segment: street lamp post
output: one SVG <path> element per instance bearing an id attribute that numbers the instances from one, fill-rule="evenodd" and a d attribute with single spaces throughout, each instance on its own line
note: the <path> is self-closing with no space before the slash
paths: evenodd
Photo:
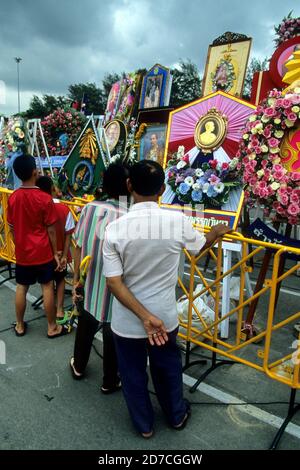
<path id="1" fill-rule="evenodd" d="M 15 57 L 15 60 L 17 64 L 17 78 L 18 94 L 18 113 L 20 113 L 20 82 L 19 69 L 19 65 L 22 59 L 23 58 L 17 57 Z"/>

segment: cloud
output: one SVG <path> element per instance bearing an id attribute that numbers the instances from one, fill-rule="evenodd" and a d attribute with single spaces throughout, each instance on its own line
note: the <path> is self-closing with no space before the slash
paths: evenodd
<path id="1" fill-rule="evenodd" d="M 21 109 L 26 109 L 32 94 L 40 95 L 44 93 L 66 94 L 68 86 L 73 83 L 93 81 L 99 85 L 106 72 L 132 71 L 141 67 L 150 68 L 156 61 L 171 67 L 181 59 L 189 58 L 199 67 L 199 71 L 203 73 L 209 44 L 217 37 L 227 31 L 245 33 L 253 38 L 252 56 L 263 58 L 272 54 L 274 34 L 273 25 L 279 23 L 284 15 L 294 8 L 294 15 L 300 15 L 300 7 L 295 8 L 294 0 L 286 0 L 283 7 L 281 0 L 252 0 L 250 4 L 236 0 L 151 0 L 86 0 L 82 2 L 71 0 L 12 0 L 1 3 L 1 17 L 0 42 L 2 46 L 0 60 L 0 79 L 5 82 L 7 93 L 6 104 L 0 103 L 0 111 L 9 114 L 17 111 L 17 81 L 15 56 L 23 57 L 20 65 Z"/>

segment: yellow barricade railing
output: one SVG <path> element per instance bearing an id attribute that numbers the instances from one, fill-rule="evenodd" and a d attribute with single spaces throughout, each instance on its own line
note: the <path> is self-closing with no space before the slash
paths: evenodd
<path id="1" fill-rule="evenodd" d="M 278 353 L 278 347 L 272 349 L 272 343 L 277 333 L 300 319 L 300 311 L 290 312 L 289 307 L 284 310 L 284 319 L 276 320 L 275 305 L 278 286 L 300 268 L 300 248 L 287 247 L 245 238 L 240 233 L 234 233 L 225 236 L 224 241 L 241 243 L 241 258 L 226 272 L 222 272 L 223 258 L 222 241 L 220 240 L 215 248 L 216 252 L 214 259 L 216 266 L 215 279 L 207 281 L 199 266 L 206 257 L 209 248 L 196 257 L 192 256 L 185 251 L 186 259 L 189 264 L 189 280 L 188 285 L 184 279 L 179 279 L 179 285 L 189 301 L 188 313 L 187 318 L 180 318 L 180 335 L 187 343 L 187 362 L 185 368 L 189 366 L 190 352 L 190 345 L 194 344 L 232 361 L 240 363 L 262 372 L 271 378 L 285 384 L 294 389 L 300 389 L 300 377 L 299 373 L 300 361 L 300 343 L 291 336 L 291 332 L 286 330 L 287 339 L 286 343 L 280 345 L 285 352 Z M 246 273 L 252 271 L 248 263 L 252 258 L 266 249 L 274 251 L 274 259 L 270 278 L 266 280 L 262 288 L 250 297 L 246 297 L 245 290 L 245 281 Z M 259 334 L 245 341 L 241 339 L 243 335 L 242 326 L 246 313 L 247 308 L 257 297 L 263 297 L 267 303 L 264 328 Z M 228 276 L 236 276 L 240 279 L 239 298 L 237 304 L 221 318 L 221 299 L 222 281 Z M 204 295 L 211 295 L 214 301 L 215 307 L 214 319 L 208 323 L 195 304 L 196 299 Z M 288 253 L 299 256 L 299 260 L 293 262 L 284 274 L 279 275 L 280 258 Z M 235 320 L 230 323 L 230 334 L 228 339 L 219 338 L 219 328 L 221 323 L 229 320 Z M 260 340 L 264 341 L 257 352 L 257 357 L 253 360 L 253 348 L 249 351 L 249 347 Z M 202 290 L 195 293 L 197 277 L 203 286 Z M 279 367 L 288 362 L 288 371 L 285 375 Z M 279 305 L 276 312 L 281 311 Z M 248 252 L 251 244 L 252 251 Z"/>

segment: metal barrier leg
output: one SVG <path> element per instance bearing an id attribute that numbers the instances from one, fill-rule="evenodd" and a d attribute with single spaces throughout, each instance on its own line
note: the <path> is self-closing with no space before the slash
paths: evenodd
<path id="1" fill-rule="evenodd" d="M 297 389 L 291 389 L 291 392 L 289 404 L 288 414 L 277 433 L 270 447 L 270 450 L 276 450 L 277 447 L 282 437 L 287 426 L 297 412 L 300 411 L 300 406 L 299 404 L 295 406 L 295 402 L 296 394 Z"/>
<path id="2" fill-rule="evenodd" d="M 191 343 L 192 342 L 188 341 L 186 343 L 186 355 L 185 364 L 182 369 L 183 373 L 185 371 L 190 367 L 194 365 L 203 365 L 207 364 L 207 360 L 203 359 L 201 359 L 190 362 L 191 348 Z"/>
<path id="3" fill-rule="evenodd" d="M 6 262 L 3 264 L 1 263 L 3 267 L 3 268 L 0 272 L 0 274 L 6 273 L 8 270 L 8 278 L 6 278 L 1 281 L 0 282 L 0 286 L 6 282 L 6 281 L 11 280 L 15 278 L 15 268 L 12 267 L 12 263 L 10 262 Z"/>
<path id="4" fill-rule="evenodd" d="M 39 298 L 35 300 L 32 304 L 33 309 L 36 310 L 43 304 L 43 296 L 40 296 Z"/>

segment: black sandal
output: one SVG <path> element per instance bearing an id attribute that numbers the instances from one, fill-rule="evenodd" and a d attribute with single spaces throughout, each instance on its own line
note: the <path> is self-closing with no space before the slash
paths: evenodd
<path id="1" fill-rule="evenodd" d="M 24 329 L 22 333 L 19 333 L 16 329 L 16 323 L 17 322 L 13 323 L 13 327 L 15 334 L 17 337 L 21 337 L 25 335 L 27 330 L 28 325 L 27 322 L 24 321 Z"/>
<path id="2" fill-rule="evenodd" d="M 54 335 L 49 335 L 48 333 L 47 338 L 52 339 L 63 336 L 67 335 L 69 333 L 69 329 L 64 327 L 63 325 L 62 328 L 61 332 Z"/>
<path id="3" fill-rule="evenodd" d="M 101 388 L 101 392 L 106 395 L 111 394 L 121 389 L 121 382 L 119 382 L 119 383 L 112 387 L 108 388 L 105 388 L 102 384 Z"/>

